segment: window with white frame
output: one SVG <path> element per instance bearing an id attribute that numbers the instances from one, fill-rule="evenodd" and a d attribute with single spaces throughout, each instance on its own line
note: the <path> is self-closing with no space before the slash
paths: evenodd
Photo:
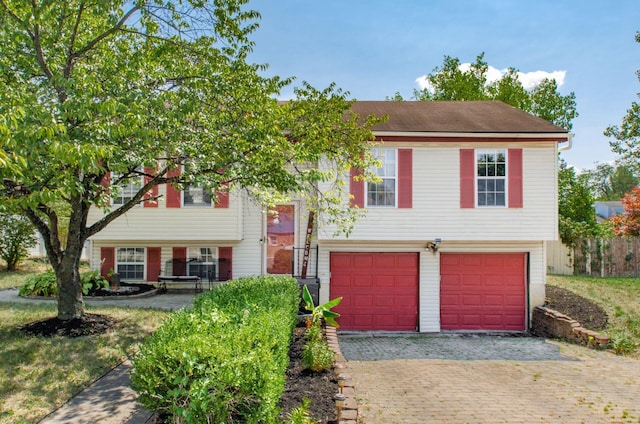
<path id="1" fill-rule="evenodd" d="M 189 247 L 187 250 L 187 275 L 194 276 L 199 276 L 204 279 L 217 279 L 217 252 L 215 248 L 205 247 Z"/>
<path id="2" fill-rule="evenodd" d="M 382 166 L 371 169 L 379 178 L 381 182 L 367 182 L 366 207 L 396 207 L 397 179 L 397 149 L 378 148 L 372 150 L 372 153 Z"/>
<path id="3" fill-rule="evenodd" d="M 209 190 L 207 190 L 200 186 L 194 185 L 190 185 L 185 188 L 182 192 L 184 206 L 211 206 L 212 204 L 211 194 Z M 189 163 L 185 163 L 184 168 L 185 172 L 189 172 L 189 168 L 195 166 Z"/>
<path id="4" fill-rule="evenodd" d="M 190 186 L 183 190 L 183 206 L 210 206 L 212 205 L 210 192 L 201 187 Z"/>
<path id="5" fill-rule="evenodd" d="M 126 247 L 128 248 L 116 248 L 116 271 L 120 276 L 120 280 L 144 280 L 145 260 L 145 248 Z"/>
<path id="6" fill-rule="evenodd" d="M 502 207 L 506 206 L 507 173 L 506 150 L 480 150 L 476 152 L 476 176 L 477 198 L 478 206 L 485 206 L 489 207 L 494 206 Z"/>
<path id="7" fill-rule="evenodd" d="M 112 205 L 123 205 L 133 199 L 133 198 L 143 186 L 143 177 L 140 175 L 135 175 L 132 177 L 124 180 L 118 183 L 114 189 L 116 192 L 116 196 L 112 200 Z M 113 172 L 112 177 L 112 181 L 118 181 L 121 175 Z"/>

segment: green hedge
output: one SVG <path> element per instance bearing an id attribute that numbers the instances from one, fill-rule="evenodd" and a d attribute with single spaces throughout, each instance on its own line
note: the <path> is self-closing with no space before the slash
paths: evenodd
<path id="1" fill-rule="evenodd" d="M 134 370 L 131 377 L 132 388 L 139 394 L 139 401 L 152 411 L 172 417 L 173 422 L 202 423 L 274 423 L 279 413 L 278 403 L 284 389 L 289 346 L 299 304 L 299 289 L 295 279 L 287 277 L 256 277 L 231 281 L 195 299 L 193 308 L 176 311 L 142 347 L 133 360 Z"/>

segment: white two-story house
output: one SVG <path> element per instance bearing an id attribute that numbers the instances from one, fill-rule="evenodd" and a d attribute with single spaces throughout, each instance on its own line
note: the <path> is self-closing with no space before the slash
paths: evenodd
<path id="1" fill-rule="evenodd" d="M 319 281 L 321 302 L 341 295 L 344 299 L 336 309 L 342 330 L 435 331 L 527 331 L 531 310 L 544 302 L 546 265 L 545 242 L 557 239 L 557 158 L 559 146 L 570 141 L 567 131 L 500 102 L 364 102 L 356 102 L 352 109 L 361 115 L 388 115 L 389 119 L 373 128 L 377 143 L 372 145 L 383 166 L 376 170 L 381 182 L 369 183 L 353 178 L 361 172 L 353 169 L 350 178 L 351 207 L 366 208 L 366 214 L 348 237 L 335 235 L 335 228 L 317 221 L 308 273 Z M 163 201 L 134 208 L 91 239 L 91 264 L 105 274 L 114 269 L 125 280 L 157 281 L 158 275 L 208 275 L 217 280 L 272 273 L 299 275 L 307 229 L 307 212 L 303 203 L 295 201 L 272 209 L 269 213 L 235 190 L 214 204 L 206 193 L 194 188 L 180 192 L 162 185 L 155 194 L 163 194 Z"/>

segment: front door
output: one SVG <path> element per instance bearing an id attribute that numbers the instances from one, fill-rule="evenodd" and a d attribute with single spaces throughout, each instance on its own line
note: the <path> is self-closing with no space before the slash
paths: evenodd
<path id="1" fill-rule="evenodd" d="M 285 274 L 292 275 L 293 271 L 293 250 L 295 243 L 295 205 L 279 205 L 269 209 L 267 216 L 267 232 L 266 236 L 267 252 L 267 273 L 272 274 Z"/>

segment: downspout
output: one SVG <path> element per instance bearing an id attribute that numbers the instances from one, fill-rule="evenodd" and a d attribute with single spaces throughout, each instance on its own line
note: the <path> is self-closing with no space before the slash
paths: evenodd
<path id="1" fill-rule="evenodd" d="M 569 133 L 567 136 L 567 143 L 564 145 L 558 147 L 558 151 L 560 152 L 570 150 L 572 147 L 572 143 L 573 137 L 574 135 Z"/>

